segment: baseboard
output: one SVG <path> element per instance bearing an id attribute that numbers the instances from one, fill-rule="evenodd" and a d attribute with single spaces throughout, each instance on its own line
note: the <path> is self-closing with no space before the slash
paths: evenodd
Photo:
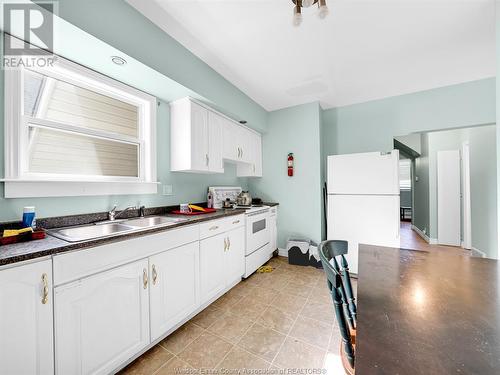
<path id="1" fill-rule="evenodd" d="M 419 228 L 412 224 L 411 228 L 412 228 L 413 232 L 414 231 L 422 238 L 428 243 L 430 243 L 430 238 L 421 230 Z"/>
<path id="2" fill-rule="evenodd" d="M 279 256 L 288 257 L 288 251 L 286 249 L 278 248 L 278 252 Z"/>
<path id="3" fill-rule="evenodd" d="M 432 245 L 434 245 L 438 244 L 438 242 L 436 238 L 431 238 L 428 236 L 422 231 L 419 228 L 412 224 L 411 228 L 422 238 L 428 243 Z"/>
<path id="4" fill-rule="evenodd" d="M 476 257 L 486 258 L 486 254 L 482 251 L 473 247 L 471 249 L 471 256 Z"/>

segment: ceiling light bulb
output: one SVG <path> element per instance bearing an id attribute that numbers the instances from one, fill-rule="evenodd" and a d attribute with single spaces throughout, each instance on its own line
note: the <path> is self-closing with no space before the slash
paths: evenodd
<path id="1" fill-rule="evenodd" d="M 314 4 L 314 0 L 302 0 L 302 6 L 305 7 L 309 7 L 313 5 Z"/>
<path id="2" fill-rule="evenodd" d="M 300 6 L 296 6 L 294 9 L 293 24 L 294 26 L 298 26 L 300 25 L 302 21 L 302 17 L 301 10 Z"/>
<path id="3" fill-rule="evenodd" d="M 320 19 L 324 19 L 329 13 L 329 10 L 327 6 L 325 5 L 321 6 L 320 6 L 319 10 L 318 15 Z"/>

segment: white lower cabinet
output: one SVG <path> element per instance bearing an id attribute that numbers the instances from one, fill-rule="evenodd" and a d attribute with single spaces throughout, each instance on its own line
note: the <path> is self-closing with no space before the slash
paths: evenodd
<path id="1" fill-rule="evenodd" d="M 182 229 L 141 238 L 141 253 L 135 251 L 137 243 L 130 240 L 57 256 L 51 259 L 0 270 L 0 374 L 19 375 L 60 375 L 109 374 L 121 367 L 198 311 L 202 305 L 226 291 L 241 278 L 245 271 L 245 235 L 244 216 L 225 218 Z M 138 260 L 137 256 L 143 254 L 143 258 Z M 159 252 L 165 246 L 167 250 Z"/>
<path id="2" fill-rule="evenodd" d="M 200 241 L 200 274 L 201 304 L 208 302 L 242 277 L 245 271 L 245 227 L 243 226 L 206 239 Z"/>
<path id="3" fill-rule="evenodd" d="M 33 374 L 54 374 L 53 349 L 53 309 L 52 286 L 52 260 L 47 260 L 2 270 L 0 272 L 0 374 L 18 375 Z"/>
<path id="4" fill-rule="evenodd" d="M 153 256 L 149 259 L 151 284 L 150 293 L 151 340 L 154 341 L 162 336 L 169 330 L 188 316 L 199 307 L 199 241 L 194 242 Z"/>
<path id="5" fill-rule="evenodd" d="M 108 374 L 133 356 L 150 343 L 149 330 L 149 300 L 148 259 L 137 261 L 54 289 L 55 309 L 56 374 L 62 375 L 95 374 Z"/>
<path id="6" fill-rule="evenodd" d="M 224 290 L 226 283 L 224 259 L 227 245 L 227 237 L 226 232 L 218 235 L 204 239 L 200 243 L 200 288 L 201 302 L 202 304 L 210 300 Z"/>
<path id="7" fill-rule="evenodd" d="M 242 277 L 245 271 L 245 227 L 240 227 L 226 233 L 228 244 L 224 260 L 225 264 L 226 282 L 228 284 L 233 283 Z"/>

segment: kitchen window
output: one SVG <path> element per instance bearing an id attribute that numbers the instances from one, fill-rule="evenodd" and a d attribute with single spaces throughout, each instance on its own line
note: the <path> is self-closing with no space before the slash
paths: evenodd
<path id="1" fill-rule="evenodd" d="M 157 193 L 155 136 L 156 130 L 156 98 L 58 56 L 53 67 L 35 68 L 25 68 L 5 71 L 5 137 L 6 141 L 5 156 L 5 197 L 61 196 Z"/>

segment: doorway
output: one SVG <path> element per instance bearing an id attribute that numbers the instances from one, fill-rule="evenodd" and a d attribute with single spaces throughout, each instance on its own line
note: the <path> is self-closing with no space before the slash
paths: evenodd
<path id="1" fill-rule="evenodd" d="M 395 137 L 393 146 L 400 150 L 401 154 L 410 158 L 410 182 L 406 184 L 412 193 L 411 222 L 407 221 L 409 214 L 401 215 L 402 223 L 401 230 L 402 245 L 405 236 L 409 245 L 421 247 L 427 251 L 429 247 L 446 248 L 450 251 L 471 253 L 476 256 L 486 256 L 491 249 L 496 249 L 497 239 L 496 234 L 496 125 L 483 125 L 466 128 L 413 134 L 409 136 Z M 408 201 L 404 196 L 404 185 L 402 177 L 401 188 L 401 205 L 403 209 Z M 419 237 L 420 244 L 415 241 L 414 235 Z M 401 167 L 401 177 L 406 173 Z M 428 246 L 422 246 L 422 240 Z M 409 147 L 414 154 L 408 152 Z"/>

